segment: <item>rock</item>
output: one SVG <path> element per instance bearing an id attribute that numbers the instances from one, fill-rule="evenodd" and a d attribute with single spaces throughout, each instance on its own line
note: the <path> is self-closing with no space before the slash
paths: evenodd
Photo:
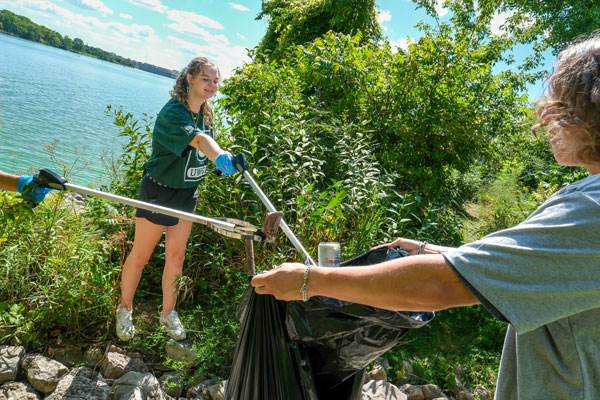
<path id="1" fill-rule="evenodd" d="M 409 362 L 405 360 L 401 362 L 401 368 L 400 370 L 396 372 L 396 375 L 397 383 L 401 385 L 409 382 L 410 380 L 414 375 L 414 370 L 410 362 Z"/>
<path id="2" fill-rule="evenodd" d="M 189 398 L 204 400 L 210 400 L 210 394 L 208 388 L 216 384 L 214 380 L 209 379 L 204 381 L 197 385 L 191 387 L 187 389 L 186 396 L 189 400 Z"/>
<path id="3" fill-rule="evenodd" d="M 199 370 L 197 370 L 193 375 L 190 380 L 189 382 L 189 386 L 195 386 L 207 380 L 208 378 L 204 373 Z"/>
<path id="4" fill-rule="evenodd" d="M 207 391 L 210 399 L 213 400 L 225 400 L 225 382 L 221 382 L 207 387 Z"/>
<path id="5" fill-rule="evenodd" d="M 132 371 L 144 373 L 148 372 L 148 368 L 142 360 L 138 358 L 132 358 L 124 354 L 113 352 L 108 352 L 102 363 L 101 367 L 103 375 L 108 379 L 115 379 L 119 378 L 128 372 Z"/>
<path id="6" fill-rule="evenodd" d="M 387 380 L 387 375 L 384 369 L 381 365 L 377 364 L 375 364 L 371 370 L 367 373 L 365 377 L 365 381 L 378 380 L 388 381 Z"/>
<path id="7" fill-rule="evenodd" d="M 17 376 L 20 362 L 26 353 L 24 347 L 20 346 L 0 346 L 0 384 L 10 381 L 14 381 Z"/>
<path id="8" fill-rule="evenodd" d="M 480 400 L 491 400 L 492 398 L 492 396 L 489 391 L 486 390 L 482 385 L 478 385 L 475 389 L 474 394 L 479 397 Z"/>
<path id="9" fill-rule="evenodd" d="M 75 346 L 71 345 L 71 346 L 60 347 L 56 348 L 48 348 L 48 356 L 53 359 L 59 362 L 68 367 L 70 367 L 83 363 L 83 349 L 79 346 Z"/>
<path id="10" fill-rule="evenodd" d="M 475 400 L 475 397 L 465 390 L 461 390 L 456 396 L 456 400 Z"/>
<path id="11" fill-rule="evenodd" d="M 52 392 L 56 387 L 61 378 L 68 373 L 68 368 L 56 361 L 39 354 L 27 354 L 22 360 L 21 365 L 26 372 L 26 376 L 28 381 L 34 389 L 44 394 Z"/>
<path id="12" fill-rule="evenodd" d="M 104 356 L 103 352 L 100 348 L 96 347 L 92 347 L 84 351 L 83 356 L 83 361 L 84 365 L 88 367 L 93 368 L 100 364 L 103 360 Z"/>
<path id="13" fill-rule="evenodd" d="M 171 359 L 177 362 L 184 362 L 185 367 L 189 369 L 197 365 L 198 361 L 197 353 L 194 351 L 193 346 L 189 343 L 170 339 L 166 344 L 165 349 L 167 356 Z"/>
<path id="14" fill-rule="evenodd" d="M 447 400 L 447 397 L 437 385 L 431 384 L 428 384 L 420 386 L 423 394 L 426 400 L 431 400 L 435 399 L 446 398 Z"/>
<path id="15" fill-rule="evenodd" d="M 118 379 L 115 380 L 112 387 L 115 399 L 137 399 L 141 391 L 141 399 L 146 399 L 146 398 L 155 400 L 164 399 L 159 382 L 151 373 L 143 373 L 134 371 L 130 371 Z"/>
<path id="16" fill-rule="evenodd" d="M 176 398 L 180 397 L 183 391 L 184 387 L 184 383 L 183 379 L 185 374 L 183 371 L 171 371 L 169 372 L 165 372 L 158 380 L 164 392 L 168 395 Z"/>
<path id="17" fill-rule="evenodd" d="M 117 394 L 115 394 L 115 400 L 146 400 L 146 397 L 144 395 L 143 390 L 137 387 L 129 387 L 125 388 Z"/>
<path id="18" fill-rule="evenodd" d="M 79 367 L 72 370 L 59 381 L 55 390 L 43 400 L 79 400 L 83 399 L 90 400 L 109 400 L 111 393 L 111 389 L 101 375 L 86 367 Z"/>
<path id="19" fill-rule="evenodd" d="M 0 400 L 40 400 L 41 398 L 37 393 L 30 385 L 20 382 L 8 382 L 0 386 Z"/>
<path id="20" fill-rule="evenodd" d="M 410 400 L 425 400 L 425 397 L 422 390 L 420 386 L 414 385 L 406 384 L 401 387 L 400 388 L 401 391 L 407 395 L 407 399 Z"/>
<path id="21" fill-rule="evenodd" d="M 362 390 L 362 400 L 408 400 L 408 396 L 401 391 L 397 387 L 390 383 L 386 381 L 378 380 L 372 380 L 363 385 Z"/>

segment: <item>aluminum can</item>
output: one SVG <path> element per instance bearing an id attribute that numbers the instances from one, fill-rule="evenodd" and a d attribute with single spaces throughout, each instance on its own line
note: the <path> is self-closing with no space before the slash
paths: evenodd
<path id="1" fill-rule="evenodd" d="M 340 244 L 337 242 L 320 242 L 318 248 L 318 265 L 328 267 L 340 267 Z"/>

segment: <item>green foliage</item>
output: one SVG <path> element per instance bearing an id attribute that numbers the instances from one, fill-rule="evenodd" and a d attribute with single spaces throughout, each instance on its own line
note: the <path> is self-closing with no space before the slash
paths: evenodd
<path id="1" fill-rule="evenodd" d="M 113 124 L 120 128 L 119 136 L 126 138 L 122 154 L 113 173 L 112 189 L 124 196 L 129 197 L 136 197 L 138 186 L 143 174 L 143 165 L 149 158 L 151 151 L 151 130 L 153 118 L 144 114 L 142 121 L 135 120 L 131 113 L 125 113 L 122 109 L 114 110 L 109 104 L 106 114 L 114 118 Z"/>
<path id="2" fill-rule="evenodd" d="M 598 28 L 598 21 L 600 21 L 600 2 L 593 0 L 580 0 L 576 1 L 560 0 L 506 0 L 501 3 L 500 11 L 517 10 L 517 15 L 528 16 L 527 20 L 533 23 L 529 30 L 546 45 L 553 48 L 555 53 L 565 48 L 577 37 L 591 33 Z M 521 25 L 520 29 L 525 29 Z"/>
<path id="3" fill-rule="evenodd" d="M 329 33 L 309 44 L 288 48 L 286 59 L 264 62 L 258 56 L 229 79 L 221 89 L 224 96 L 220 103 L 226 120 L 224 125 L 234 148 L 245 151 L 258 174 L 267 174 L 267 189 L 292 222 L 303 222 L 301 229 L 306 229 L 305 215 L 315 217 L 313 208 L 303 214 L 297 203 L 299 196 L 319 196 L 337 182 L 346 195 L 340 211 L 349 230 L 341 229 L 331 236 L 318 229 L 318 235 L 307 235 L 313 240 L 334 236 L 353 251 L 360 247 L 353 244 L 365 213 L 377 213 L 366 218 L 376 236 L 367 237 L 376 240 L 400 234 L 412 236 L 425 231 L 429 238 L 454 244 L 461 240 L 455 229 L 462 204 L 474 193 L 467 174 L 479 159 L 495 151 L 493 137 L 514 134 L 516 121 L 523 115 L 520 108 L 525 99 L 517 94 L 522 84 L 518 77 L 509 73 L 494 75 L 489 67 L 496 53 L 485 42 L 442 24 L 435 29 L 422 25 L 426 35 L 406 52 L 393 53 L 388 45 L 362 44 L 360 36 L 348 37 Z M 286 190 L 269 187 L 271 180 Z"/>
<path id="4" fill-rule="evenodd" d="M 384 355 L 389 362 L 388 377 L 391 381 L 404 377 L 401 362 L 408 361 L 415 370 L 415 375 L 422 379 L 411 381 L 415 384 L 434 383 L 447 392 L 453 392 L 458 384 L 473 388 L 480 383 L 493 392 L 498 369 L 501 352 L 507 325 L 493 318 L 481 305 L 440 311 L 434 320 L 426 326 L 417 330 L 411 330 L 399 344 Z"/>
<path id="5" fill-rule="evenodd" d="M 446 0 L 443 4 L 451 10 L 453 22 L 458 26 L 476 28 L 472 30 L 488 35 L 491 41 L 503 41 L 518 44 L 530 44 L 533 51 L 524 61 L 521 67 L 524 72 L 533 70 L 539 67 L 543 58 L 542 53 L 550 47 L 555 55 L 579 37 L 588 35 L 598 29 L 598 22 L 600 18 L 600 3 L 595 0 L 580 0 L 576 1 L 562 0 L 481 0 L 477 1 L 469 0 Z M 494 35 L 491 31 L 491 21 L 500 14 L 509 15 L 502 28 L 504 32 L 500 35 Z M 426 9 L 432 17 L 437 18 L 435 7 L 438 2 L 434 0 L 413 0 L 419 5 Z M 506 52 L 504 60 L 510 63 L 515 60 Z M 542 76 L 538 73 L 531 75 L 532 80 Z"/>
<path id="6" fill-rule="evenodd" d="M 257 49 L 263 54 L 267 54 L 272 58 L 285 57 L 290 46 L 308 43 L 328 32 L 351 35 L 361 32 L 365 41 L 376 41 L 381 39 L 382 28 L 377 20 L 376 6 L 376 0 L 263 0 L 261 11 L 256 19 L 265 19 L 269 22 L 265 33 Z"/>
<path id="7" fill-rule="evenodd" d="M 490 37 L 487 28 L 494 9 L 484 1 L 477 14 L 473 3 L 454 8 L 453 24 L 420 25 L 425 35 L 405 51 L 393 52 L 388 43 L 373 43 L 379 28 L 374 24 L 373 1 L 362 1 L 349 8 L 341 1 L 263 1 L 263 16 L 269 17 L 269 37 L 265 36 L 265 53 L 253 52 L 254 61 L 239 69 L 225 83 L 217 109 L 221 145 L 234 153 L 245 153 L 253 176 L 313 257 L 320 241 L 341 241 L 344 258 L 350 258 L 376 244 L 404 236 L 450 245 L 462 242 L 464 208 L 475 199 L 481 207 L 477 214 L 484 221 L 469 233 L 475 237 L 518 222 L 549 193 L 582 176 L 583 172 L 556 167 L 544 141 L 535 141 L 525 132 L 533 117 L 525 108 L 526 97 L 519 95 L 530 76 L 506 72 L 496 74 L 493 67 L 517 41 L 506 37 Z M 55 194 L 33 210 L 11 194 L 0 193 L 0 272 L 5 279 L 0 284 L 0 341 L 37 345 L 52 336 L 59 340 L 104 340 L 112 337 L 120 269 L 130 249 L 134 231 L 131 208 L 90 197 L 74 203 L 69 195 Z M 192 227 L 180 289 L 178 309 L 205 371 L 227 371 L 239 326 L 234 312 L 247 283 L 244 242 L 226 238 L 203 226 Z M 420 377 L 451 390 L 457 383 L 454 378 L 458 370 L 464 384 L 493 383 L 505 328 L 479 306 L 440 312 L 437 319 L 423 329 L 410 332 L 405 341 L 387 354 L 394 372 L 402 360 L 410 360 Z M 225 177 L 209 172 L 199 189 L 198 214 L 211 217 L 234 217 L 261 226 L 266 209 L 241 176 Z M 150 153 L 152 118 L 135 119 L 130 113 L 108 108 L 125 141 L 123 155 L 113 167 L 114 179 L 106 190 L 127 197 L 136 197 L 144 163 Z M 136 297 L 136 304 L 150 305 L 152 318 L 136 313 L 137 336 L 128 346 L 161 358 L 167 337 L 157 326 L 164 248 L 161 241 L 144 272 Z M 255 258 L 259 270 L 299 257 L 281 231 L 274 244 L 255 244 Z M 63 38 L 64 45 L 77 51 L 86 48 L 81 39 Z M 169 366 L 181 368 L 178 360 L 164 360 Z M 280 50 L 286 57 L 269 57 Z M 352 36 L 330 32 L 358 33 Z"/>
<path id="8" fill-rule="evenodd" d="M 487 234 L 516 225 L 524 220 L 552 194 L 564 186 L 587 176 L 587 172 L 582 168 L 573 168 L 561 166 L 556 163 L 551 149 L 548 143 L 550 137 L 542 130 L 537 132 L 538 138 L 533 135 L 530 128 L 534 125 L 536 118 L 533 110 L 529 110 L 523 120 L 516 125 L 517 133 L 513 135 L 503 135 L 498 137 L 495 154 L 490 158 L 484 160 L 477 168 L 477 178 L 479 190 L 474 202 L 467 207 L 471 216 L 465 223 L 465 241 L 476 240 Z"/>
<path id="9" fill-rule="evenodd" d="M 78 214 L 77 204 L 65 200 L 61 195 L 54 194 L 31 212 L 13 214 L 12 210 L 21 206 L 10 196 L 1 196 L 2 223 L 0 227 L 0 272 L 4 278 L 0 283 L 0 307 L 8 311 L 8 317 L 3 313 L 0 329 L 0 342 L 10 341 L 35 346 L 52 335 L 59 341 L 70 338 L 101 338 L 106 336 L 106 314 L 112 315 L 112 292 L 116 277 L 111 264 L 107 261 L 111 250 L 100 237 L 94 222 Z"/>

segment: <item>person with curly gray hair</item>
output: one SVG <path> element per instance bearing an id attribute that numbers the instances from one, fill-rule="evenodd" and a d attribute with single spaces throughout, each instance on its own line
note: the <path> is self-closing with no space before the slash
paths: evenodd
<path id="1" fill-rule="evenodd" d="M 508 324 L 494 400 L 569 399 L 593 400 L 600 399 L 600 282 L 600 143 L 600 34 L 596 34 L 586 40 L 572 45 L 560 53 L 548 81 L 547 94 L 537 109 L 541 121 L 533 130 L 545 127 L 556 162 L 562 165 L 585 168 L 590 175 L 555 192 L 523 222 L 514 227 L 493 233 L 477 241 L 455 248 L 444 247 L 404 238 L 377 247 L 401 247 L 412 255 L 372 266 L 340 268 L 313 267 L 295 263 L 285 263 L 273 270 L 255 276 L 251 282 L 258 294 L 271 294 L 282 300 L 306 300 L 312 296 L 320 295 L 387 309 L 411 311 L 432 311 L 481 303 L 495 316 Z"/>

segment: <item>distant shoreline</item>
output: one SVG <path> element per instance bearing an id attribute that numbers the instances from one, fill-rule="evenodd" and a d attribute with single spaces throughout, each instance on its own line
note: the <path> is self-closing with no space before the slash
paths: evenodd
<path id="1" fill-rule="evenodd" d="M 175 78 L 179 75 L 179 70 L 173 70 L 127 58 L 118 55 L 86 44 L 79 38 L 72 39 L 46 27 L 35 23 L 26 17 L 15 14 L 7 10 L 0 10 L 0 33 L 49 46 L 62 49 L 70 52 L 137 69 L 171 78 Z"/>

